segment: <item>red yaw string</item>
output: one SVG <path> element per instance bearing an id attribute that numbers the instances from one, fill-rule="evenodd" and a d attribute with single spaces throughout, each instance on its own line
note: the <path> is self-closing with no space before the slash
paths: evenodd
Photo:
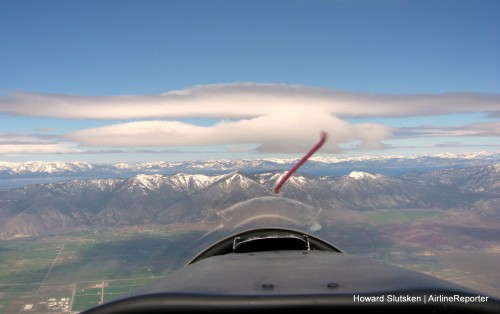
<path id="1" fill-rule="evenodd" d="M 283 184 L 290 178 L 292 174 L 308 160 L 319 148 L 321 148 L 326 141 L 327 137 L 327 133 L 323 131 L 322 130 L 320 140 L 306 155 L 302 157 L 296 165 L 289 171 L 288 172 L 279 182 L 274 189 L 274 193 L 278 193 Z"/>

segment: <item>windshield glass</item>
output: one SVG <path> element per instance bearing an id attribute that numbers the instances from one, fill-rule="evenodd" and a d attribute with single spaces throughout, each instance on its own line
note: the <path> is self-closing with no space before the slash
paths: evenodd
<path id="1" fill-rule="evenodd" d="M 321 210 L 305 204 L 298 201 L 282 197 L 268 196 L 264 196 L 251 199 L 238 203 L 216 213 L 218 218 L 218 224 L 210 231 L 205 234 L 193 244 L 180 259 L 177 265 L 183 265 L 190 261 L 206 249 L 224 239 L 246 231 L 257 229 L 287 229 L 305 233 L 306 234 L 314 234 L 322 228 L 318 220 Z"/>
<path id="2" fill-rule="evenodd" d="M 451 281 L 500 298 L 500 149 L 500 44 L 500 1 L 474 1 L 273 1 L 131 1 L 19 1 L 3 0 L 0 11 L 0 255 L 0 313 L 76 313 L 132 292 L 154 281 L 167 278 L 216 241 L 254 227 L 291 228 L 325 240 L 346 253 L 395 264 Z M 296 173 L 287 172 L 302 162 Z"/>
<path id="3" fill-rule="evenodd" d="M 240 231 L 244 228 L 281 228 L 292 227 L 299 228 L 308 232 L 313 232 L 321 229 L 321 225 L 317 222 L 317 217 L 321 211 L 297 201 L 280 197 L 262 197 L 252 199 L 239 203 L 219 212 L 222 222 L 220 228 L 231 232 Z"/>

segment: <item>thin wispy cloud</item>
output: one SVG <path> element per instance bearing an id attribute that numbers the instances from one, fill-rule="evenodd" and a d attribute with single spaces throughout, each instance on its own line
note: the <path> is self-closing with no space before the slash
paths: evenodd
<path id="1" fill-rule="evenodd" d="M 487 145 L 481 144 L 466 144 L 459 142 L 445 142 L 443 143 L 442 143 L 434 145 L 434 147 L 445 148 L 459 148 L 478 147 L 483 147 L 500 148 L 500 144 L 485 144 Z"/>
<path id="2" fill-rule="evenodd" d="M 2 155 L 16 155 L 39 154 L 62 154 L 75 153 L 75 150 L 67 147 L 63 144 L 56 144 L 47 143 L 43 144 L 0 144 L 0 150 Z"/>
<path id="3" fill-rule="evenodd" d="M 474 123 L 461 126 L 456 126 L 452 127 L 448 126 L 430 126 L 426 125 L 415 127 L 407 127 L 399 128 L 396 132 L 396 136 L 401 137 L 475 137 L 482 136 L 480 137 L 500 136 L 500 122 L 483 122 L 481 123 Z"/>
<path id="4" fill-rule="evenodd" d="M 38 128 L 34 129 L 35 132 L 44 133 L 48 133 L 56 131 L 58 129 L 52 128 Z"/>
<path id="5" fill-rule="evenodd" d="M 74 146 L 74 144 L 61 139 L 56 136 L 43 134 L 44 135 L 30 134 L 4 133 L 0 133 L 0 154 L 5 155 L 37 154 L 61 154 L 74 153 L 78 151 Z"/>
<path id="6" fill-rule="evenodd" d="M 50 142 L 56 140 L 57 136 L 50 135 L 46 134 L 33 134 L 11 133 L 0 133 L 0 144 L 41 144 Z"/>

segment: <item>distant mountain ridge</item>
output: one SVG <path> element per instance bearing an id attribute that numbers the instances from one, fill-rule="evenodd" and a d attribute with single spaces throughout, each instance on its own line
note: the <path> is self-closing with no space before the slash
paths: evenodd
<path id="1" fill-rule="evenodd" d="M 0 179 L 32 178 L 43 177 L 107 177 L 132 176 L 138 174 L 173 174 L 182 172 L 196 174 L 203 174 L 226 173 L 231 171 L 254 172 L 288 170 L 293 164 L 297 162 L 298 158 L 283 159 L 273 158 L 266 159 L 217 160 L 199 161 L 173 162 L 152 162 L 133 164 L 124 163 L 109 165 L 101 165 L 84 162 L 43 162 L 39 161 L 21 162 L 0 162 Z M 424 156 L 372 156 L 343 158 L 329 157 L 312 157 L 301 169 L 304 173 L 331 175 L 345 174 L 357 169 L 377 169 L 377 173 L 399 168 L 415 169 L 482 166 L 500 162 L 500 153 L 481 152 L 479 153 L 444 154 Z"/>
<path id="2" fill-rule="evenodd" d="M 217 220 L 217 212 L 241 201 L 256 197 L 274 195 L 273 188 L 285 173 L 280 171 L 257 173 L 247 173 L 234 171 L 224 174 L 198 174 L 180 173 L 172 175 L 150 174 L 140 174 L 129 178 L 81 179 L 59 183 L 37 184 L 9 190 L 0 191 L 0 239 L 18 236 L 40 235 L 83 227 L 99 226 L 139 225 L 154 223 L 166 224 L 183 222 L 190 223 Z M 488 166 L 441 170 L 423 173 L 412 173 L 396 176 L 388 176 L 355 171 L 343 176 L 315 176 L 296 174 L 283 186 L 281 195 L 322 209 L 322 215 L 331 216 L 336 208 L 359 211 L 396 208 L 403 208 L 478 210 L 497 210 L 500 203 L 500 163 Z"/>

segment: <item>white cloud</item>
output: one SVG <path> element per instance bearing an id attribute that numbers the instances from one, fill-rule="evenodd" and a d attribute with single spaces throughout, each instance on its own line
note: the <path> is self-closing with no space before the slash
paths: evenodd
<path id="1" fill-rule="evenodd" d="M 327 131 L 330 135 L 330 139 L 323 148 L 323 152 L 340 152 L 337 144 L 357 140 L 363 141 L 366 147 L 380 147 L 380 141 L 391 136 L 391 129 L 382 125 L 370 124 L 350 124 L 338 118 L 326 114 L 308 113 L 284 113 L 280 115 L 270 115 L 249 119 L 234 121 L 223 121 L 213 126 L 204 127 L 173 121 L 140 121 L 73 132 L 67 135 L 68 138 L 88 146 L 132 147 L 157 146 L 200 146 L 242 144 L 259 144 L 258 151 L 265 152 L 303 152 L 317 141 L 321 130 Z"/>
<path id="2" fill-rule="evenodd" d="M 415 95 L 392 95 L 342 92 L 314 87 L 268 84 L 241 83 L 198 86 L 190 89 L 168 92 L 160 95 L 85 96 L 31 93 L 13 93 L 0 99 L 0 113 L 18 115 L 78 119 L 133 119 L 156 118 L 205 117 L 224 118 L 247 118 L 268 115 L 280 114 L 284 112 L 320 112 L 341 117 L 385 117 L 444 114 L 462 112 L 487 112 L 494 114 L 500 112 L 500 94 L 458 93 Z"/>
<path id="3" fill-rule="evenodd" d="M 446 127 L 442 126 L 424 126 L 401 128 L 395 132 L 397 136 L 402 137 L 473 137 L 480 136 L 484 137 L 493 136 L 500 136 L 500 122 L 482 122 L 478 123 L 474 123 L 461 126 Z"/>
<path id="4" fill-rule="evenodd" d="M 185 90 L 168 92 L 160 95 L 132 96 L 102 96 L 98 97 L 26 93 L 14 93 L 0 99 L 0 113 L 19 115 L 75 119 L 131 119 L 131 122 L 75 131 L 65 135 L 67 139 L 88 147 L 171 147 L 225 145 L 230 146 L 252 144 L 261 152 L 288 153 L 303 153 L 316 142 L 322 130 L 328 132 L 330 138 L 321 151 L 331 153 L 340 152 L 339 144 L 362 143 L 356 147 L 364 149 L 382 149 L 387 147 L 382 141 L 393 138 L 395 133 L 398 137 L 461 136 L 473 136 L 488 134 L 498 137 L 499 123 L 471 125 L 465 127 L 447 128 L 434 127 L 397 129 L 375 123 L 349 123 L 344 119 L 351 117 L 405 117 L 453 113 L 484 112 L 494 116 L 500 109 L 500 94 L 455 93 L 432 95 L 388 95 L 344 92 L 312 87 L 271 84 L 242 83 L 200 86 Z M 180 118 L 215 118 L 221 121 L 210 126 L 200 126 L 174 120 Z"/>
<path id="5" fill-rule="evenodd" d="M 466 129 L 472 130 L 476 133 L 475 136 L 500 136 L 500 122 L 484 122 L 480 123 L 476 123 L 470 124 L 465 126 Z"/>
<path id="6" fill-rule="evenodd" d="M 0 144 L 0 149 L 1 155 L 13 155 L 36 154 L 60 154 L 75 153 L 77 150 L 70 148 L 63 144 L 53 143 L 55 144 L 4 144 Z"/>
<path id="7" fill-rule="evenodd" d="M 61 142 L 59 138 L 55 136 L 45 135 L 21 134 L 4 134 L 0 133 L 0 155 L 12 155 L 35 154 L 62 154 L 79 152 L 74 148 L 74 144 L 69 143 L 66 141 Z"/>

